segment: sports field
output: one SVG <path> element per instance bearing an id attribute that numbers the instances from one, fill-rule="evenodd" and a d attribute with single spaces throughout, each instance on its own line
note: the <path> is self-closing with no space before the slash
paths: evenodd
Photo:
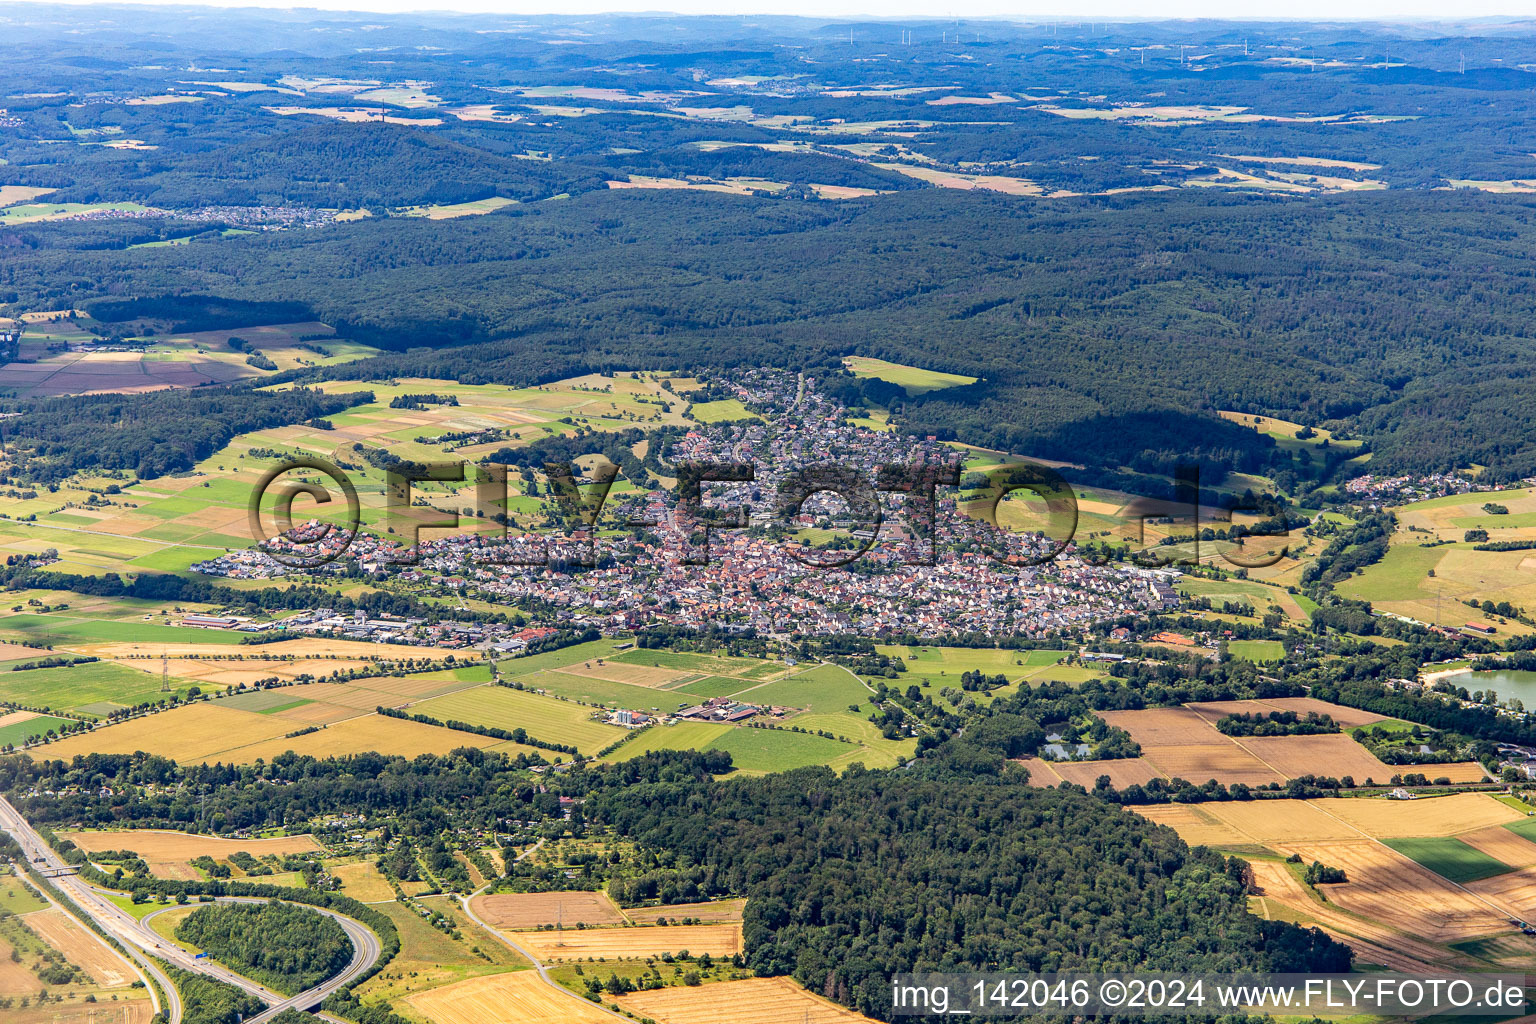
<path id="1" fill-rule="evenodd" d="M 789 978 L 778 977 L 719 982 L 696 987 L 676 986 L 626 995 L 617 1000 L 621 1006 L 638 1017 L 651 1019 L 661 1024 L 832 1024 L 873 1024 L 870 1018 L 811 994 Z"/>

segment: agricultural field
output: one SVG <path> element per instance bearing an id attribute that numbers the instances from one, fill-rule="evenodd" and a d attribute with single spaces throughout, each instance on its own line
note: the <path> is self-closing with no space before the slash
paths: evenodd
<path id="1" fill-rule="evenodd" d="M 175 832 L 152 830 L 109 830 L 59 833 L 88 853 L 112 850 L 131 850 L 145 860 L 154 876 L 171 879 L 192 880 L 202 877 L 189 861 L 206 855 L 218 861 L 227 861 L 230 855 L 242 851 L 258 858 L 271 855 L 323 853 L 323 848 L 309 835 L 266 838 L 229 839 Z"/>
<path id="2" fill-rule="evenodd" d="M 1190 843 L 1219 847 L 1254 845 L 1278 848 L 1290 841 L 1326 841 L 1368 838 L 1381 840 L 1473 834 L 1489 827 L 1524 820 L 1522 815 L 1485 793 L 1463 793 L 1447 796 L 1403 801 L 1375 798 L 1324 800 L 1265 800 L 1158 805 L 1135 808 L 1139 815 L 1174 828 Z"/>
<path id="3" fill-rule="evenodd" d="M 725 399 L 716 401 L 695 404 L 688 409 L 690 417 L 700 423 L 707 424 L 745 420 L 761 419 L 751 412 L 738 399 Z"/>
<path id="4" fill-rule="evenodd" d="M 718 982 L 695 987 L 677 986 L 629 994 L 617 1000 L 622 1007 L 638 1017 L 651 1019 L 661 1024 L 720 1024 L 723 1020 L 736 1024 L 872 1024 L 869 1018 L 810 993 L 790 979 L 780 977 Z"/>
<path id="5" fill-rule="evenodd" d="M 75 724 L 73 720 L 60 718 L 24 711 L 7 712 L 0 708 L 0 746 L 19 745 L 45 735 L 50 731 Z"/>
<path id="6" fill-rule="evenodd" d="M 339 880 L 346 895 L 365 903 L 377 903 L 393 901 L 397 898 L 388 881 L 371 861 L 364 860 L 351 863 L 328 862 L 326 866 L 327 872 Z M 426 882 L 404 882 L 401 889 L 409 896 L 429 888 Z"/>
<path id="7" fill-rule="evenodd" d="M 1200 783 L 1213 778 L 1224 784 L 1239 782 L 1255 785 L 1278 782 L 1309 774 L 1351 778 L 1362 784 L 1369 780 L 1382 785 L 1406 769 L 1385 764 L 1345 733 L 1270 737 L 1230 737 L 1216 730 L 1215 722 L 1226 713 L 1277 710 L 1337 712 L 1344 728 L 1362 719 L 1359 713 L 1313 701 L 1303 705 L 1291 701 L 1217 702 L 1186 707 L 1103 712 L 1104 721 L 1128 731 L 1142 747 L 1142 759 L 1165 776 Z M 1459 782 L 1481 781 L 1487 776 L 1479 764 L 1470 762 L 1421 766 L 1429 775 Z"/>
<path id="8" fill-rule="evenodd" d="M 652 907 L 634 908 L 623 911 L 625 917 L 636 924 L 654 923 L 659 917 L 674 922 L 684 919 L 690 919 L 704 923 L 741 923 L 746 899 L 727 899 L 701 903 L 660 905 Z"/>
<path id="9" fill-rule="evenodd" d="M 1383 610 L 1428 622 L 1455 625 L 1485 617 L 1461 603 L 1468 599 L 1506 601 L 1516 606 L 1536 607 L 1536 559 L 1531 551 L 1478 551 L 1463 538 L 1468 529 L 1485 528 L 1490 541 L 1536 540 L 1536 490 L 1522 489 L 1452 495 L 1397 506 L 1398 527 L 1386 557 L 1336 587 L 1343 596 L 1371 601 Z M 1498 624 L 1501 633 L 1526 634 L 1531 629 L 1512 619 Z M 1509 511 L 1501 516 L 1484 511 L 1484 504 L 1504 505 Z M 1452 542 L 1427 548 L 1420 545 L 1435 539 Z"/>
<path id="10" fill-rule="evenodd" d="M 1387 846 L 1452 882 L 1461 883 L 1473 882 L 1511 872 L 1515 869 L 1455 837 L 1384 839 Z"/>
<path id="11" fill-rule="evenodd" d="M 603 759 L 608 762 L 624 761 L 658 750 L 708 750 L 710 745 L 736 727 L 727 724 L 692 722 L 679 722 L 672 725 L 662 725 L 641 731 Z"/>
<path id="12" fill-rule="evenodd" d="M 14 874 L 0 874 L 0 909 L 15 914 L 25 914 L 48 908 L 50 905 L 29 883 L 25 883 Z"/>
<path id="13" fill-rule="evenodd" d="M 534 971 L 521 971 L 476 978 L 406 997 L 406 1005 L 423 1019 L 434 1024 L 484 1024 L 488 1021 L 515 1020 L 522 1024 L 608 1024 L 612 1017 L 581 997 L 544 982 Z"/>
<path id="14" fill-rule="evenodd" d="M 942 688 L 959 686 L 961 676 L 967 672 L 981 672 L 989 676 L 1004 675 L 1012 685 L 1024 679 L 1036 683 L 1054 680 L 1073 682 L 1102 675 L 1102 671 L 1058 664 L 1066 657 L 1067 651 L 1036 650 L 1020 651 L 979 648 L 917 647 L 877 645 L 877 651 L 889 657 L 899 657 L 908 668 L 895 679 L 882 680 L 889 686 L 900 688 L 913 684 Z M 1011 692 L 1015 687 L 1011 686 L 989 694 L 977 692 L 971 696 L 983 701 Z"/>
<path id="15" fill-rule="evenodd" d="M 593 753 L 627 734 L 626 729 L 593 719 L 593 708 L 501 686 L 483 685 L 410 705 L 408 713 L 427 715 L 442 722 L 454 721 L 509 730 L 524 728 L 529 735 L 543 741 L 572 745 L 586 754 Z"/>
<path id="16" fill-rule="evenodd" d="M 1281 660 L 1285 653 L 1284 645 L 1280 641 L 1257 640 L 1232 640 L 1227 643 L 1228 650 L 1232 657 L 1256 663 L 1274 663 Z"/>
<path id="17" fill-rule="evenodd" d="M 1030 783 L 1037 786 L 1052 787 L 1064 781 L 1092 789 L 1100 776 L 1109 776 L 1111 785 L 1117 789 L 1136 784 L 1144 784 L 1155 778 L 1165 778 L 1162 773 L 1143 758 L 1126 758 L 1098 761 L 1050 761 L 1037 758 L 1029 758 L 1018 761 L 1030 772 Z"/>
<path id="18" fill-rule="evenodd" d="M 394 921 L 401 938 L 401 952 L 381 971 L 358 988 L 360 997 L 371 1003 L 378 999 L 403 1000 L 403 1009 L 416 1005 L 410 1000 L 477 979 L 524 976 L 538 980 L 524 957 L 469 919 L 451 897 L 422 898 L 421 905 L 451 917 L 460 936 L 453 937 L 427 923 L 412 907 L 396 902 L 377 903 L 374 907 Z"/>
<path id="19" fill-rule="evenodd" d="M 1536 902 L 1527 896 L 1530 869 L 1513 870 L 1516 866 L 1535 863 L 1529 850 L 1514 844 L 1527 843 L 1503 826 L 1524 817 L 1486 793 L 1463 793 L 1450 796 L 1406 801 L 1380 799 L 1278 800 L 1138 807 L 1136 813 L 1176 829 L 1187 842 L 1232 850 L 1249 857 L 1268 897 L 1297 910 L 1357 947 L 1371 962 L 1392 964 L 1406 969 L 1460 962 L 1460 955 L 1447 946 L 1483 936 L 1506 935 L 1524 957 L 1536 956 L 1536 945 L 1510 934 L 1509 918 L 1523 918 Z M 1319 886 L 1327 902 L 1310 893 L 1274 859 L 1292 854 L 1346 871 L 1347 882 Z M 1511 858 L 1505 863 L 1486 851 L 1491 847 Z"/>
<path id="20" fill-rule="evenodd" d="M 161 697 L 160 664 L 143 661 L 133 667 L 104 660 L 98 662 L 53 668 L 0 672 L 0 701 L 50 709 L 90 717 L 100 717 L 119 708 L 138 705 Z M 174 677 L 173 690 L 184 693 L 188 685 L 179 674 Z"/>
<path id="21" fill-rule="evenodd" d="M 663 954 L 687 952 L 691 955 L 731 956 L 742 951 L 742 933 L 740 924 L 722 923 L 714 924 L 622 927 L 517 932 L 514 940 L 541 962 L 578 960 L 593 957 L 600 959 L 645 959 Z"/>
<path id="22" fill-rule="evenodd" d="M 598 926 L 623 924 L 626 918 L 622 911 L 603 892 L 570 891 L 531 893 L 499 893 L 476 896 L 471 901 L 471 906 L 477 916 L 493 927 L 509 930 L 518 930 L 550 925 L 572 928 L 578 925 Z"/>
<path id="23" fill-rule="evenodd" d="M 359 493 L 364 529 L 384 531 L 384 474 L 356 458 L 352 445 L 386 447 L 397 456 L 425 461 L 476 459 L 510 445 L 590 428 L 599 431 L 686 423 L 677 395 L 662 389 L 663 375 L 618 373 L 610 377 L 588 375 L 525 388 L 406 378 L 390 382 L 324 382 L 326 392 L 371 392 L 375 399 L 329 418 L 332 428 L 294 424 L 239 435 L 188 473 L 138 483 L 121 474 L 112 479 L 68 481 L 58 492 L 11 504 L 0 526 L 0 554 L 30 553 L 53 547 L 61 555 L 57 570 L 91 575 L 135 570 L 186 572 L 193 563 L 253 544 L 246 510 L 253 487 L 273 461 L 270 451 L 344 461 Z M 245 357 L 229 350 L 229 336 L 237 336 L 284 368 L 363 357 L 369 351 L 326 337 L 316 341 L 300 341 L 307 333 L 322 333 L 326 325 L 300 324 L 204 333 L 166 339 L 165 367 L 189 352 L 203 359 Z M 457 509 L 474 503 L 473 483 L 419 483 L 414 492 Z M 424 409 L 390 409 L 389 402 L 405 394 L 453 395 L 458 405 L 428 404 Z M 538 513 L 538 503 L 512 498 L 507 507 L 514 524 L 527 525 Z M 340 513 L 301 504 L 294 515 L 332 521 Z M 152 634 L 143 631 L 95 636 L 94 640 L 147 639 Z M 468 531 L 492 528 L 484 520 L 468 518 L 461 527 Z M 484 441 L 441 440 L 445 435 L 477 433 Z M 0 639 L 21 623 L 0 623 Z M 66 630 L 53 629 L 56 639 L 78 638 Z M 100 494 L 110 482 L 120 493 Z M 323 355 L 303 347 L 310 344 L 331 354 Z M 160 633 L 167 642 L 185 638 Z"/>
<path id="24" fill-rule="evenodd" d="M 313 705 L 302 704 L 269 714 L 220 706 L 220 702 L 204 701 L 137 718 L 64 739 L 43 748 L 43 756 L 67 759 L 85 753 L 132 753 L 141 750 L 173 758 L 184 764 L 219 761 L 241 765 L 269 759 L 288 751 L 322 757 L 373 751 L 410 757 L 467 746 L 509 753 L 536 753 L 535 748 L 455 730 L 377 715 L 354 708 L 343 721 L 316 726 L 288 716 L 311 712 Z M 336 686 L 354 699 L 367 699 L 367 693 Z M 292 735 L 314 726 L 318 731 Z"/>

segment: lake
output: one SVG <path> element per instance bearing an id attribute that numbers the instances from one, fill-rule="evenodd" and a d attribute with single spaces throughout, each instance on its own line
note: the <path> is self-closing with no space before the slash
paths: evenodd
<path id="1" fill-rule="evenodd" d="M 1458 687 L 1464 687 L 1470 692 L 1493 690 L 1504 701 L 1514 698 L 1520 699 L 1527 708 L 1536 708 L 1536 672 L 1508 670 L 1493 671 L 1466 671 L 1442 678 Z"/>

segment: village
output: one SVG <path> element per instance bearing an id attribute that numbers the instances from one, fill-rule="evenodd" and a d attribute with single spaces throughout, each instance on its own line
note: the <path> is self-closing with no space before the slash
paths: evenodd
<path id="1" fill-rule="evenodd" d="M 658 626 L 722 629 L 779 636 L 931 636 L 971 632 L 997 636 L 1041 636 L 1086 629 L 1095 622 L 1178 606 L 1167 571 L 1124 564 L 1094 564 L 1042 534 L 1011 533 L 964 512 L 955 486 L 936 485 L 930 506 L 921 490 L 881 492 L 879 513 L 854 509 L 824 489 L 796 504 L 779 498 L 781 485 L 831 465 L 859 480 L 877 481 L 883 467 L 917 465 L 958 479 L 958 453 L 938 442 L 855 425 L 843 407 L 817 393 L 814 380 L 781 371 L 754 370 L 731 378 L 729 385 L 753 419 L 693 428 L 670 447 L 668 461 L 752 465 L 752 481 L 702 484 L 700 509 L 666 488 L 636 492 L 605 507 L 595 533 L 511 534 L 505 541 L 467 532 L 425 537 L 412 550 L 377 534 L 334 531 L 320 542 L 320 553 L 340 557 L 313 573 L 361 572 L 372 579 L 465 594 L 527 614 L 542 628 L 595 629 L 606 634 Z M 336 620 L 318 610 L 280 627 L 352 638 L 491 646 L 516 641 L 493 626 Z M 242 579 L 274 578 L 298 571 L 283 563 L 284 540 L 232 553 L 193 566 L 205 575 Z M 737 529 L 720 525 L 722 513 L 736 513 Z"/>

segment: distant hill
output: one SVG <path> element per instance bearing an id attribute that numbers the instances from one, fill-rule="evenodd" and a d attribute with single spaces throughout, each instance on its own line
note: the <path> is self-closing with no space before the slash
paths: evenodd
<path id="1" fill-rule="evenodd" d="M 131 200 L 174 210 L 202 206 L 298 205 L 337 209 L 467 202 L 496 196 L 524 200 L 599 187 L 608 175 L 566 162 L 559 165 L 489 153 L 410 126 L 376 122 L 359 123 L 327 122 L 175 159 L 168 166 L 151 164 L 144 176 L 86 189 L 73 188 L 63 197 L 84 200 Z"/>

